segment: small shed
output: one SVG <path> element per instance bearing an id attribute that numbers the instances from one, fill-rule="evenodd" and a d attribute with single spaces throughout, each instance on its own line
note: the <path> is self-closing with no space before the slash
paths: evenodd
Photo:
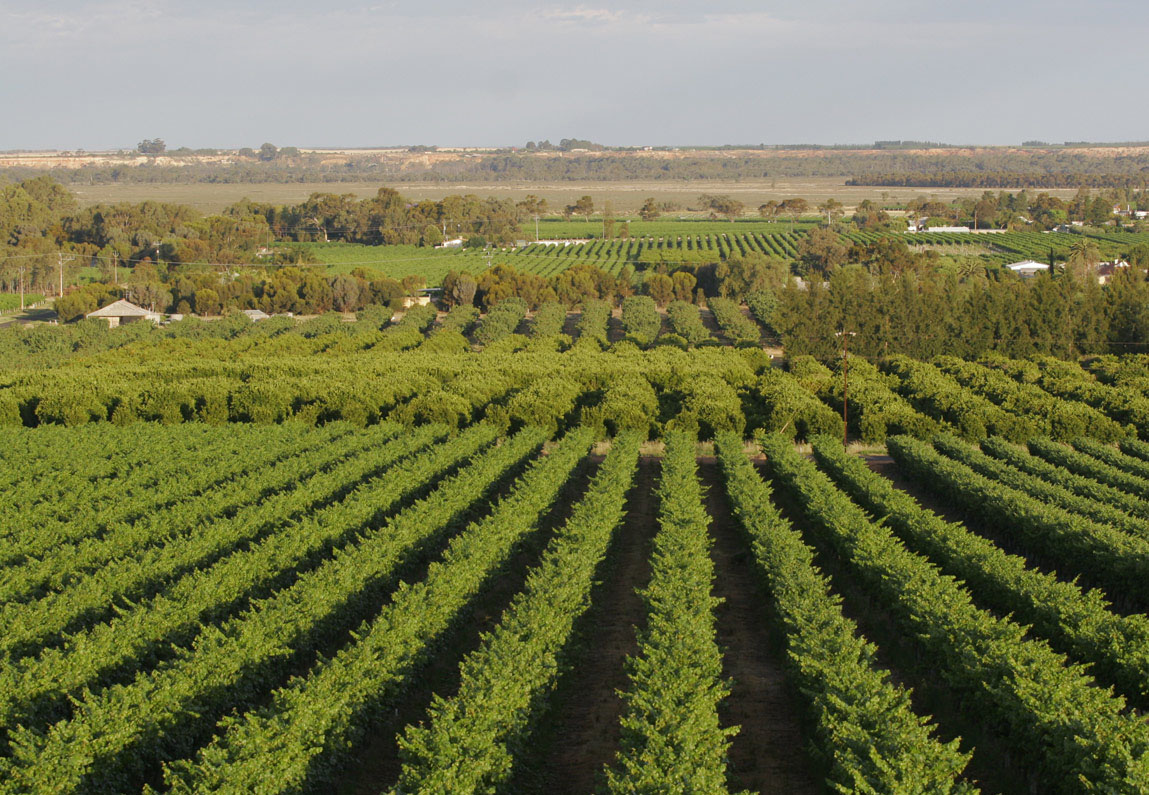
<path id="1" fill-rule="evenodd" d="M 147 320 L 157 324 L 161 322 L 161 314 L 143 308 L 121 299 L 86 315 L 87 318 L 96 318 L 106 320 L 110 328 L 118 327 L 119 325 L 143 320 Z"/>
<path id="2" fill-rule="evenodd" d="M 259 309 L 246 309 L 241 312 L 252 321 L 255 322 L 268 319 L 271 316 Z"/>
<path id="3" fill-rule="evenodd" d="M 1039 273 L 1044 272 L 1049 270 L 1049 265 L 1031 260 L 1026 260 L 1020 262 L 1012 263 L 1007 266 L 1009 269 L 1023 278 L 1030 278 Z"/>

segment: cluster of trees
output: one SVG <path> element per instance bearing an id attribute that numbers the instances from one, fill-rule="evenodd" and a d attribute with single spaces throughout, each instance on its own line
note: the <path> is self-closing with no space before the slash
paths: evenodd
<path id="1" fill-rule="evenodd" d="M 791 220 L 791 225 L 810 210 L 809 202 L 805 199 L 798 197 L 784 199 L 780 202 L 771 200 L 759 206 L 758 211 L 761 218 L 772 220 L 780 216 L 787 217 Z"/>
<path id="2" fill-rule="evenodd" d="M 572 308 L 590 301 L 603 300 L 615 305 L 634 292 L 635 275 L 629 267 L 623 269 L 617 276 L 587 264 L 576 265 L 548 279 L 537 274 L 520 272 L 510 265 L 498 264 L 476 276 L 466 272 L 450 271 L 443 280 L 443 301 L 449 307 L 477 305 L 489 309 L 510 298 L 520 299 L 532 309 L 544 304 L 556 302 Z"/>
<path id="3" fill-rule="evenodd" d="M 546 201 L 532 195 L 519 202 L 492 197 L 482 198 L 472 194 L 447 196 L 440 200 L 409 201 L 393 188 L 382 187 L 372 198 L 358 199 L 352 194 L 315 193 L 298 205 L 281 206 L 248 202 L 232 206 L 232 212 L 261 217 L 281 240 L 328 242 L 334 240 L 374 245 L 385 244 L 436 245 L 446 237 L 471 236 L 495 243 L 510 243 L 521 235 L 520 224 L 531 215 L 546 211 Z"/>
<path id="4" fill-rule="evenodd" d="M 269 142 L 264 142 L 257 151 L 249 147 L 245 147 L 238 150 L 238 156 L 263 162 L 271 162 L 280 159 L 289 159 L 293 162 L 302 155 L 297 147 L 286 147 L 280 148 Z"/>
<path id="5" fill-rule="evenodd" d="M 742 215 L 744 210 L 744 203 L 725 195 L 716 195 L 704 194 L 698 198 L 703 208 L 709 210 L 712 217 L 721 216 L 731 221 Z"/>
<path id="6" fill-rule="evenodd" d="M 50 176 L 44 175 L 0 187 L 0 290 L 57 293 L 60 280 L 70 285 L 81 267 L 98 268 L 100 279 L 115 285 L 127 280 L 132 267 L 146 263 L 161 266 L 161 277 L 174 267 L 208 265 L 232 279 L 235 266 L 254 263 L 303 265 L 313 261 L 306 248 L 273 249 L 275 241 L 346 241 L 373 244 L 438 244 L 447 235 L 466 235 L 479 244 L 511 242 L 518 236 L 522 219 L 546 211 L 546 201 L 532 195 L 519 202 L 471 195 L 446 197 L 439 201 L 410 202 L 392 189 L 382 187 L 374 197 L 361 200 L 352 195 L 314 194 L 298 205 L 280 206 L 243 200 L 212 216 L 185 205 L 160 202 L 102 204 L 81 208 L 73 194 Z"/>
<path id="7" fill-rule="evenodd" d="M 979 198 L 963 198 L 945 202 L 919 197 L 907 203 L 906 210 L 919 217 L 928 218 L 931 225 L 963 224 L 976 228 L 1021 229 L 1048 229 L 1072 221 L 1080 221 L 1089 225 L 1102 226 L 1115 220 L 1114 208 L 1137 210 L 1149 209 L 1149 191 L 1140 191 L 1109 189 L 1093 193 L 1081 187 L 1072 199 L 1064 200 L 1043 192 L 1031 197 L 1025 189 L 1014 193 L 985 191 Z"/>
<path id="8" fill-rule="evenodd" d="M 218 316 L 245 309 L 260 309 L 270 314 L 319 314 L 330 311 L 352 312 L 376 305 L 397 307 L 403 298 L 421 288 L 425 283 L 423 277 L 409 277 L 400 281 L 360 268 L 349 274 L 326 274 L 321 270 L 290 266 L 278 268 L 266 273 L 249 270 L 223 279 L 215 271 L 174 272 L 163 277 L 151 262 L 142 262 L 130 271 L 124 281 L 116 285 L 98 282 L 85 285 L 56 300 L 55 308 L 62 321 L 73 321 L 117 298 L 123 298 L 158 312 Z"/>
<path id="9" fill-rule="evenodd" d="M 511 297 L 521 298 L 531 309 L 553 301 L 572 308 L 593 301 L 605 301 L 615 306 L 634 293 L 649 296 L 661 308 L 674 301 L 705 303 L 710 296 L 742 300 L 754 293 L 780 290 L 790 277 L 790 265 L 783 260 L 753 252 L 745 255 L 733 255 L 723 261 L 698 265 L 688 264 L 672 268 L 664 264 L 638 272 L 625 265 L 616 275 L 589 264 L 575 265 L 549 278 L 532 273 L 524 273 L 507 264 L 495 265 L 476 276 L 466 272 L 451 271 L 443 280 L 443 301 L 449 306 L 477 304 L 487 309 Z"/>
<path id="10" fill-rule="evenodd" d="M 166 150 L 166 144 L 164 140 L 160 138 L 146 139 L 139 142 L 137 146 L 137 151 L 143 154 L 163 154 Z"/>
<path id="11" fill-rule="evenodd" d="M 1060 268 L 1051 275 L 1022 280 L 1005 275 L 962 279 L 958 274 L 911 267 L 902 269 L 903 262 L 886 262 L 878 266 L 850 265 L 837 269 L 826 282 L 816 281 L 799 290 L 792 282 L 779 292 L 771 325 L 780 333 L 789 356 L 809 354 L 828 361 L 842 357 L 841 331 L 850 333 L 850 356 L 883 357 L 897 352 L 924 359 L 946 354 L 970 358 L 996 351 L 1015 358 L 1044 353 L 1062 358 L 1109 352 L 1149 352 L 1149 286 L 1144 269 L 1130 268 L 1102 288 L 1094 279 L 1080 279 Z"/>
<path id="12" fill-rule="evenodd" d="M 527 152 L 541 152 L 583 150 L 592 151 L 601 151 L 605 149 L 604 145 L 581 139 L 571 139 L 563 138 L 557 146 L 545 139 L 537 142 L 529 140 L 524 147 Z"/>
<path id="13" fill-rule="evenodd" d="M 1148 181 L 1143 173 L 1102 172 L 1098 173 L 1069 172 L 1063 173 L 1039 173 L 1004 171 L 982 172 L 978 171 L 932 172 L 908 172 L 877 174 L 851 178 L 846 181 L 846 185 L 859 186 L 942 188 L 964 187 L 997 189 L 1002 188 L 1111 188 L 1118 187 L 1143 188 Z"/>

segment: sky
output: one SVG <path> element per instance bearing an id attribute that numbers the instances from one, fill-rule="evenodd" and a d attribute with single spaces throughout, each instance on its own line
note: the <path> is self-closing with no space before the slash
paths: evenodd
<path id="1" fill-rule="evenodd" d="M 582 138 L 612 145 L 823 144 L 913 139 L 963 144 L 1016 144 L 1026 140 L 1149 140 L 1149 105 L 1143 94 L 1149 67 L 1149 4 L 1139 0 L 1009 0 L 944 3 L 901 0 L 776 2 L 653 0 L 575 3 L 439 0 L 408 2 L 161 0 L 0 0 L 0 149 L 132 149 L 142 138 L 163 138 L 170 148 L 259 146 L 362 147 L 390 145 L 521 146 L 528 140 Z"/>

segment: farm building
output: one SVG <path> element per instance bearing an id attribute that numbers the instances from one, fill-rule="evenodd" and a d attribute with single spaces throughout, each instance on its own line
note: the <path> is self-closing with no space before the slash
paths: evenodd
<path id="1" fill-rule="evenodd" d="M 147 320 L 158 324 L 161 320 L 160 314 L 135 305 L 124 299 L 120 299 L 106 306 L 87 314 L 86 318 L 95 318 L 106 320 L 110 328 L 118 327 L 119 325 L 143 320 Z"/>
<path id="2" fill-rule="evenodd" d="M 1042 272 L 1048 271 L 1049 267 L 1048 264 L 1038 262 L 1031 260 L 1027 260 L 1006 265 L 1009 269 L 1023 278 L 1030 278 Z"/>
<path id="3" fill-rule="evenodd" d="M 1120 268 L 1129 268 L 1129 263 L 1122 260 L 1118 260 L 1111 262 L 1101 262 L 1096 271 L 1099 284 L 1106 285 Z"/>
<path id="4" fill-rule="evenodd" d="M 267 319 L 271 316 L 259 309 L 247 309 L 242 311 L 242 313 L 254 322 Z"/>

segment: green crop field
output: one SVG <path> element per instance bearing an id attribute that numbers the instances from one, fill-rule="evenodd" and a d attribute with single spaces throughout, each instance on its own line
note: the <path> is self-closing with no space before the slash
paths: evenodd
<path id="1" fill-rule="evenodd" d="M 279 244 L 308 248 L 317 260 L 334 272 L 348 272 L 360 266 L 398 279 L 411 274 L 425 277 L 429 285 L 438 285 L 450 269 L 477 273 L 490 265 L 507 264 L 526 272 L 550 277 L 575 264 L 590 264 L 617 275 L 625 265 L 638 270 L 662 263 L 669 266 L 706 264 L 754 252 L 790 260 L 798 259 L 798 241 L 819 223 L 805 220 L 791 230 L 788 222 L 679 220 L 632 223 L 632 237 L 625 239 L 603 240 L 601 223 L 576 221 L 550 220 L 539 222 L 541 240 L 587 239 L 591 242 L 560 245 L 533 243 L 533 234 L 522 247 L 485 251 L 474 249 L 437 249 L 413 246 L 375 246 L 341 243 Z M 995 234 L 932 233 L 905 234 L 881 231 L 848 231 L 840 236 L 845 243 L 871 244 L 885 237 L 901 240 L 910 245 L 934 248 L 944 255 L 982 258 L 988 265 L 1000 265 L 1024 259 L 1047 262 L 1051 250 L 1060 261 L 1066 259 L 1074 243 L 1084 238 L 1095 242 L 1104 258 L 1126 256 L 1133 246 L 1149 244 L 1149 233 L 1085 231 L 1081 234 L 1018 232 Z"/>
<path id="2" fill-rule="evenodd" d="M 10 311 L 19 308 L 21 304 L 20 294 L 0 293 L 0 312 Z M 37 293 L 26 293 L 24 297 L 25 307 L 44 300 L 44 295 Z"/>
<path id="3" fill-rule="evenodd" d="M 307 248 L 317 260 L 334 272 L 349 272 L 359 267 L 381 272 L 396 279 L 411 274 L 425 277 L 430 285 L 438 285 L 449 270 L 466 270 L 475 274 L 491 265 L 508 264 L 522 271 L 550 277 L 576 264 L 590 264 L 617 275 L 627 264 L 634 269 L 661 263 L 671 265 L 716 262 L 732 255 L 755 252 L 792 259 L 797 257 L 797 242 L 809 225 L 798 225 L 792 233 L 786 225 L 766 224 L 767 232 L 750 231 L 741 224 L 720 225 L 723 231 L 696 233 L 694 223 L 665 226 L 666 236 L 608 240 L 559 245 L 528 242 L 523 248 L 493 249 L 488 253 L 477 249 L 438 249 L 410 246 L 372 246 L 342 243 L 280 244 Z"/>
<path id="4" fill-rule="evenodd" d="M 628 228 L 630 237 L 675 237 L 685 235 L 712 234 L 779 234 L 810 229 L 819 223 L 806 218 L 792 225 L 788 220 L 768 221 L 755 218 L 741 218 L 734 221 L 705 219 L 686 217 L 668 217 L 649 221 L 633 219 L 616 221 L 614 234 L 617 238 L 621 229 Z M 558 239 L 603 238 L 602 219 L 579 220 L 575 219 L 542 218 L 539 222 L 539 238 L 544 239 Z M 529 219 L 522 224 L 525 240 L 534 240 L 534 223 Z"/>
<path id="5" fill-rule="evenodd" d="M 2 334 L 40 359 L 0 358 L 0 745 L 0 793 L 245 792 L 620 792 L 851 791 L 863 780 L 872 792 L 1139 792 L 1149 788 L 1149 538 L 1149 356 L 918 361 L 904 356 L 849 361 L 849 428 L 843 428 L 844 368 L 799 356 L 779 369 L 756 340 L 760 332 L 732 300 L 710 302 L 720 332 L 711 332 L 691 304 L 673 304 L 669 337 L 652 299 L 624 301 L 620 327 L 599 302 L 571 325 L 553 303 L 523 325 L 525 303 L 508 300 L 484 318 L 417 308 L 392 322 L 389 313 L 206 323 L 65 326 Z M 890 454 L 866 461 L 842 447 L 848 439 Z"/>

